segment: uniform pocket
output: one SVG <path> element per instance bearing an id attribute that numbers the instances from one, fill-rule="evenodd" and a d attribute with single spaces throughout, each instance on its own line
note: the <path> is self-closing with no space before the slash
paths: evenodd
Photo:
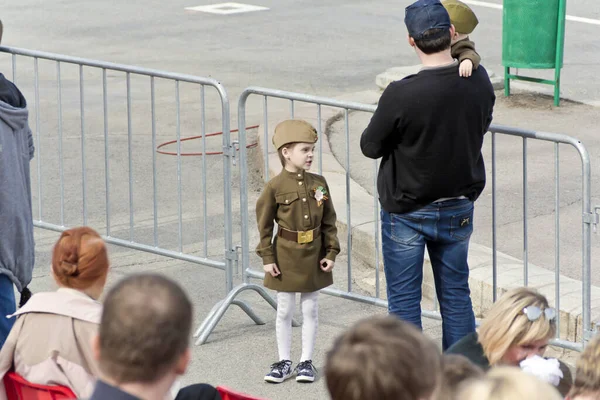
<path id="1" fill-rule="evenodd" d="M 422 218 L 397 214 L 390 214 L 391 227 L 391 239 L 399 244 L 409 245 L 416 241 L 421 236 L 420 232 L 422 229 Z"/>
<path id="2" fill-rule="evenodd" d="M 450 234 L 451 238 L 458 240 L 464 240 L 468 239 L 471 235 L 473 231 L 473 209 L 471 206 L 470 210 L 455 214 L 451 217 L 450 226 Z"/>
<path id="3" fill-rule="evenodd" d="M 291 192 L 289 193 L 279 194 L 275 196 L 276 202 L 281 205 L 288 205 L 299 199 L 299 196 L 297 192 Z"/>

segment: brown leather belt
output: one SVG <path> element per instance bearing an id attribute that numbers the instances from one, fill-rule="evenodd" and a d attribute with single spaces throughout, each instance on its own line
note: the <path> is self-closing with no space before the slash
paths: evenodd
<path id="1" fill-rule="evenodd" d="M 311 242 L 315 239 L 320 235 L 320 226 L 312 230 L 304 231 L 291 231 L 281 227 L 278 227 L 277 235 L 285 239 L 302 244 Z"/>

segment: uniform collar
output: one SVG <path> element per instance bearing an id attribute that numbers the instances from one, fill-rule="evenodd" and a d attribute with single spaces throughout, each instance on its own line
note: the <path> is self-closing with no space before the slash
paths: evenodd
<path id="1" fill-rule="evenodd" d="M 303 169 L 297 172 L 291 172 L 284 168 L 283 169 L 284 176 L 298 180 L 304 180 L 305 176 L 305 170 L 303 170 Z"/>

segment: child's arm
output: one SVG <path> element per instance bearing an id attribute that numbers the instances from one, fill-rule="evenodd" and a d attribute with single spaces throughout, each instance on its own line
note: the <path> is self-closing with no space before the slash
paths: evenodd
<path id="1" fill-rule="evenodd" d="M 460 76 L 467 77 L 471 76 L 472 70 L 477 69 L 481 62 L 481 58 L 475 49 L 475 43 L 467 39 L 466 39 L 459 41 L 452 46 L 452 56 L 457 59 L 460 65 L 459 68 L 459 72 Z"/>
<path id="2" fill-rule="evenodd" d="M 472 69 L 477 69 L 480 64 L 481 60 L 481 58 L 474 48 L 472 49 L 467 49 L 460 54 L 458 59 L 460 64 L 464 63 L 462 62 L 466 60 L 467 60 L 471 61 L 472 65 Z"/>
<path id="3" fill-rule="evenodd" d="M 267 183 L 264 188 L 256 204 L 256 215 L 258 228 L 260 237 L 260 241 L 256 248 L 256 253 L 263 259 L 263 265 L 275 264 L 275 256 L 272 243 L 272 239 L 274 227 L 274 221 L 277 209 L 274 192 L 269 183 Z"/>
<path id="4" fill-rule="evenodd" d="M 321 262 L 321 268 L 328 273 L 333 267 L 337 255 L 340 251 L 340 245 L 337 236 L 336 220 L 337 220 L 336 214 L 331 197 L 331 194 L 327 185 L 326 188 L 328 195 L 328 199 L 323 202 L 323 216 L 321 222 L 321 233 L 323 236 L 323 242 L 326 252 L 324 259 Z"/>

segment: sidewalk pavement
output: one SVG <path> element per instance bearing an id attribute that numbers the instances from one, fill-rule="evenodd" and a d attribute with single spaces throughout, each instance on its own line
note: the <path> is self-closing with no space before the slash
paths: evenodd
<path id="1" fill-rule="evenodd" d="M 289 400 L 328 399 L 325 381 L 321 376 L 314 384 L 300 384 L 291 379 L 281 384 L 275 385 L 264 382 L 263 377 L 268 372 L 270 364 L 277 360 L 277 348 L 275 334 L 275 311 L 254 293 L 244 292 L 240 298 L 249 303 L 266 324 L 261 326 L 256 325 L 236 307 L 231 307 L 203 346 L 192 346 L 192 362 L 181 382 L 183 386 L 196 383 L 206 383 L 224 386 L 262 398 L 272 400 L 284 399 Z M 184 287 L 193 302 L 195 320 L 193 326 L 194 331 L 216 302 L 225 297 L 224 272 L 219 270 L 115 246 L 109 246 L 111 269 L 108 276 L 107 290 L 119 280 L 132 273 L 149 272 L 161 273 L 176 280 Z M 319 302 L 319 328 L 313 360 L 316 367 L 322 373 L 326 355 L 336 337 L 361 318 L 387 313 L 384 309 L 328 296 L 321 296 Z M 50 274 L 49 257 L 53 245 L 61 234 L 51 231 L 35 229 L 36 255 L 40 262 L 34 273 L 34 279 L 29 286 L 33 293 L 55 290 L 56 286 Z M 441 344 L 441 322 L 424 319 L 424 332 Z M 292 356 L 295 364 L 301 353 L 301 327 L 293 329 Z M 221 254 L 222 241 L 220 237 L 210 241 L 211 256 Z M 342 268 L 335 272 L 339 283 L 344 282 Z M 338 260 L 341 265 L 345 264 L 345 259 L 343 255 Z M 297 305 L 296 318 L 302 319 Z"/>

